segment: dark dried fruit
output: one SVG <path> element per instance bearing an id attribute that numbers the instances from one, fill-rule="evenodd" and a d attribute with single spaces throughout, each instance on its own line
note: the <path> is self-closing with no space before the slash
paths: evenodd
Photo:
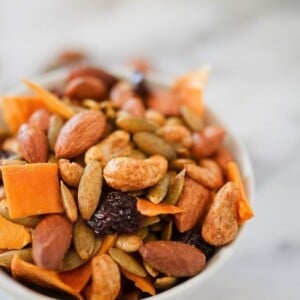
<path id="1" fill-rule="evenodd" d="M 88 222 L 88 225 L 93 228 L 96 235 L 100 236 L 108 234 L 117 233 L 132 233 L 137 231 L 140 227 L 142 218 L 141 214 L 137 211 L 136 204 L 136 198 L 125 193 L 115 191 L 107 193 L 101 200 L 100 204 L 92 217 Z"/>
<path id="2" fill-rule="evenodd" d="M 149 88 L 146 81 L 143 73 L 138 71 L 133 72 L 130 77 L 130 82 L 132 83 L 134 91 L 136 94 L 144 99 L 146 99 L 149 95 L 150 93 Z"/>
<path id="3" fill-rule="evenodd" d="M 10 157 L 15 154 L 15 153 L 11 151 L 1 150 L 0 151 L 0 159 L 6 159 Z"/>
<path id="4" fill-rule="evenodd" d="M 174 240 L 182 242 L 196 247 L 202 251 L 205 255 L 206 256 L 206 260 L 209 260 L 214 254 L 216 250 L 216 247 L 210 245 L 205 242 L 200 233 L 194 230 L 192 230 L 182 233 L 176 232 L 174 236 Z"/>

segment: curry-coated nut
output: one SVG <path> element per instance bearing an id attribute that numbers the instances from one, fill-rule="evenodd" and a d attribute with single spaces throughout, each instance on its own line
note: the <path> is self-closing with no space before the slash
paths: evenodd
<path id="1" fill-rule="evenodd" d="M 70 162 L 69 160 L 65 159 L 59 159 L 58 162 L 59 171 L 60 175 L 65 183 L 69 186 L 74 187 L 78 187 L 82 173 L 83 173 L 83 167 L 79 164 L 75 162 Z"/>
<path id="2" fill-rule="evenodd" d="M 223 170 L 224 174 L 227 172 L 227 167 L 229 162 L 234 160 L 231 154 L 225 146 L 220 146 L 218 150 L 213 157 L 214 160 L 218 163 L 222 170 Z"/>
<path id="3" fill-rule="evenodd" d="M 165 116 L 161 113 L 153 109 L 150 108 L 146 110 L 145 115 L 146 119 L 149 121 L 151 121 L 156 124 L 160 126 L 163 126 L 165 124 L 166 120 Z"/>
<path id="4" fill-rule="evenodd" d="M 193 156 L 198 159 L 208 157 L 212 155 L 218 150 L 221 145 L 222 142 L 225 135 L 225 129 L 219 126 L 211 125 L 205 128 L 202 132 L 195 132 L 192 134 L 193 144 L 192 148 L 191 148 Z"/>
<path id="5" fill-rule="evenodd" d="M 184 183 L 183 189 L 179 199 L 176 205 L 184 210 L 184 212 L 173 216 L 175 221 L 175 224 L 179 232 L 185 232 L 193 228 L 197 223 L 200 219 L 205 210 L 210 198 L 210 194 L 208 190 L 203 186 L 190 178 L 186 177 Z"/>
<path id="6" fill-rule="evenodd" d="M 128 99 L 122 106 L 122 110 L 123 110 L 134 116 L 143 118 L 145 115 L 145 109 L 144 105 L 140 99 L 136 97 L 135 97 Z"/>
<path id="7" fill-rule="evenodd" d="M 160 181 L 166 173 L 168 164 L 167 160 L 162 156 L 158 155 L 154 155 L 149 158 L 142 160 L 129 157 L 119 157 L 111 159 L 107 164 L 104 169 L 103 175 L 107 184 L 112 187 L 116 189 L 124 192 L 129 191 L 135 191 L 147 188 L 154 185 Z"/>
<path id="8" fill-rule="evenodd" d="M 104 83 L 99 79 L 94 77 L 88 76 L 84 76 L 80 77 L 77 77 L 71 80 L 66 86 L 64 92 L 65 95 L 71 98 L 79 99 L 83 99 L 88 98 L 98 100 L 104 97 L 106 93 L 106 87 Z"/>
<path id="9" fill-rule="evenodd" d="M 215 196 L 208 213 L 205 219 L 202 229 L 202 235 L 205 241 L 210 244 L 216 246 L 220 246 L 226 244 L 230 242 L 234 239 L 238 232 L 237 207 L 237 203 L 239 198 L 239 194 L 237 186 L 234 182 L 228 182 L 221 188 Z"/>

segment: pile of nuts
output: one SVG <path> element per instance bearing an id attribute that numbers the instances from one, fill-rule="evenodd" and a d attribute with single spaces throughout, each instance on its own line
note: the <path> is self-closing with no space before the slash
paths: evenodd
<path id="1" fill-rule="evenodd" d="M 128 79 L 119 79 L 103 70 L 92 67 L 80 67 L 70 71 L 63 88 L 49 91 L 29 81 L 24 82 L 36 93 L 36 96 L 19 96 L 10 103 L 28 103 L 30 97 L 39 102 L 28 116 L 17 117 L 15 112 L 25 112 L 17 105 L 15 110 L 4 101 L 0 127 L 2 143 L 0 161 L 3 182 L 0 188 L 0 264 L 18 280 L 71 295 L 78 299 L 135 300 L 162 292 L 203 271 L 207 262 L 220 247 L 231 242 L 237 235 L 241 222 L 239 211 L 244 196 L 240 179 L 228 174 L 228 164 L 235 164 L 231 155 L 222 144 L 226 133 L 223 127 L 205 123 L 205 110 L 202 101 L 207 72 L 203 70 L 190 73 L 182 77 L 169 89 L 151 86 L 141 71 L 134 72 Z M 26 233 L 20 243 L 8 242 L 4 232 L 11 230 L 22 230 Z"/>

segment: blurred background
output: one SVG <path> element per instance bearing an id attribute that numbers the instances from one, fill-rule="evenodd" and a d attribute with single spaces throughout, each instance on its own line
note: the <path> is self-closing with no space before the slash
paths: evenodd
<path id="1" fill-rule="evenodd" d="M 192 299 L 228 299 L 232 300 L 273 299 L 300 299 L 300 217 L 299 185 L 300 165 L 300 94 L 299 90 L 300 68 L 300 0 L 226 0 L 199 1 L 169 0 L 152 1 L 148 0 L 96 0 L 8 1 L 0 0 L 0 95 L 19 82 L 20 78 L 33 76 L 45 71 L 64 50 L 75 50 L 85 53 L 91 61 L 104 66 L 124 65 L 136 58 L 145 58 L 150 61 L 154 71 L 170 78 L 207 63 L 213 68 L 206 93 L 206 101 L 242 139 L 248 148 L 254 167 L 256 178 L 256 193 L 254 201 L 255 219 L 249 223 L 237 251 L 223 269 L 199 288 L 199 293 Z M 1 290 L 0 299 L 13 299 Z"/>

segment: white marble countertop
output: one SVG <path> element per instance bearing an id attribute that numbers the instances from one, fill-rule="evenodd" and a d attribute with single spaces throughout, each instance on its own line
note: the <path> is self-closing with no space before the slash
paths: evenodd
<path id="1" fill-rule="evenodd" d="M 209 281 L 199 288 L 199 295 L 193 299 L 263 300 L 300 299 L 300 209 L 299 188 L 300 162 L 300 94 L 299 89 L 300 67 L 300 2 L 295 0 L 201 1 L 193 0 L 129 1 L 63 0 L 41 1 L 28 0 L 24 1 L 0 1 L 0 86 L 2 90 L 15 84 L 19 78 L 38 73 L 43 65 L 53 53 L 67 47 L 77 47 L 87 51 L 101 63 L 109 65 L 121 63 L 136 54 L 150 58 L 160 72 L 174 76 L 205 63 L 212 65 L 212 75 L 206 92 L 206 101 L 225 121 L 245 141 L 254 165 L 257 186 L 254 206 L 256 214 L 255 219 L 251 221 L 236 253 L 226 265 Z M 1 290 L 0 299 L 14 299 Z"/>

